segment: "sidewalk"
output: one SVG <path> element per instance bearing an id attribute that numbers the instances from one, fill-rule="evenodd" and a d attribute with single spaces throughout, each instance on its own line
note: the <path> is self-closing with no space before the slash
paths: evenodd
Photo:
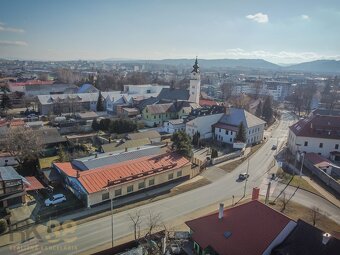
<path id="1" fill-rule="evenodd" d="M 306 176 L 302 176 L 302 178 L 306 181 L 315 189 L 326 199 L 335 205 L 340 208 L 340 201 L 333 195 L 327 191 L 321 186 L 308 177 Z"/>

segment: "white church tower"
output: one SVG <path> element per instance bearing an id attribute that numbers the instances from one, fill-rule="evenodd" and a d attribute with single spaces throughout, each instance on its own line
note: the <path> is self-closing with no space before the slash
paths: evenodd
<path id="1" fill-rule="evenodd" d="M 199 104 L 200 94 L 200 74 L 198 62 L 197 57 L 196 58 L 195 63 L 193 67 L 193 69 L 191 73 L 190 86 L 189 90 L 190 94 L 189 101 L 192 102 Z"/>

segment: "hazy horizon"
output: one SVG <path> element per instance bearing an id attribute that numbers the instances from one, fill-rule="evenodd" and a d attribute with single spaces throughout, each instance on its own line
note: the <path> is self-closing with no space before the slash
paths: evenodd
<path id="1" fill-rule="evenodd" d="M 201 59 L 262 59 L 277 64 L 293 64 L 321 59 L 340 60 L 340 51 L 338 25 L 340 21 L 340 2 L 335 0 L 319 1 L 315 0 L 272 2 L 266 0 L 214 1 L 213 3 L 201 0 L 175 1 L 170 2 L 157 0 L 141 1 L 110 1 L 106 0 L 96 1 L 83 0 L 37 1 L 2 0 L 0 14 L 0 58 L 49 61 L 92 60 L 120 59 L 133 60 L 153 60 L 186 58 L 191 59 L 197 56 Z"/>

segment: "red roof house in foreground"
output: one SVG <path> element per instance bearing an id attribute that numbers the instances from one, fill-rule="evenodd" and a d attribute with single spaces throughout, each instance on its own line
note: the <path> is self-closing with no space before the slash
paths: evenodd
<path id="1" fill-rule="evenodd" d="M 192 238 L 194 242 L 194 248 L 197 254 L 226 255 L 256 255 L 269 254 L 273 248 L 284 240 L 296 225 L 294 221 L 257 200 L 254 200 L 247 203 L 224 210 L 222 205 L 219 212 L 205 216 L 186 222 L 190 229 Z"/>

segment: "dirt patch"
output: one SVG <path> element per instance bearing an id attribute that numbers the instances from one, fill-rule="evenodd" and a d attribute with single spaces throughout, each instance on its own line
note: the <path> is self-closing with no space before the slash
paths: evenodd
<path id="1" fill-rule="evenodd" d="M 309 208 L 303 206 L 299 204 L 293 202 L 289 202 L 286 206 L 286 209 L 282 213 L 294 220 L 296 221 L 299 219 L 301 219 L 310 224 L 313 225 L 313 210 Z M 326 232 L 331 233 L 336 232 L 340 232 L 340 225 L 335 222 L 327 217 L 327 215 L 322 215 L 321 213 L 317 213 L 316 216 L 315 227 L 316 227 Z M 278 211 L 282 210 L 282 205 L 280 202 L 276 202 L 276 204 L 269 204 L 269 206 Z"/>

